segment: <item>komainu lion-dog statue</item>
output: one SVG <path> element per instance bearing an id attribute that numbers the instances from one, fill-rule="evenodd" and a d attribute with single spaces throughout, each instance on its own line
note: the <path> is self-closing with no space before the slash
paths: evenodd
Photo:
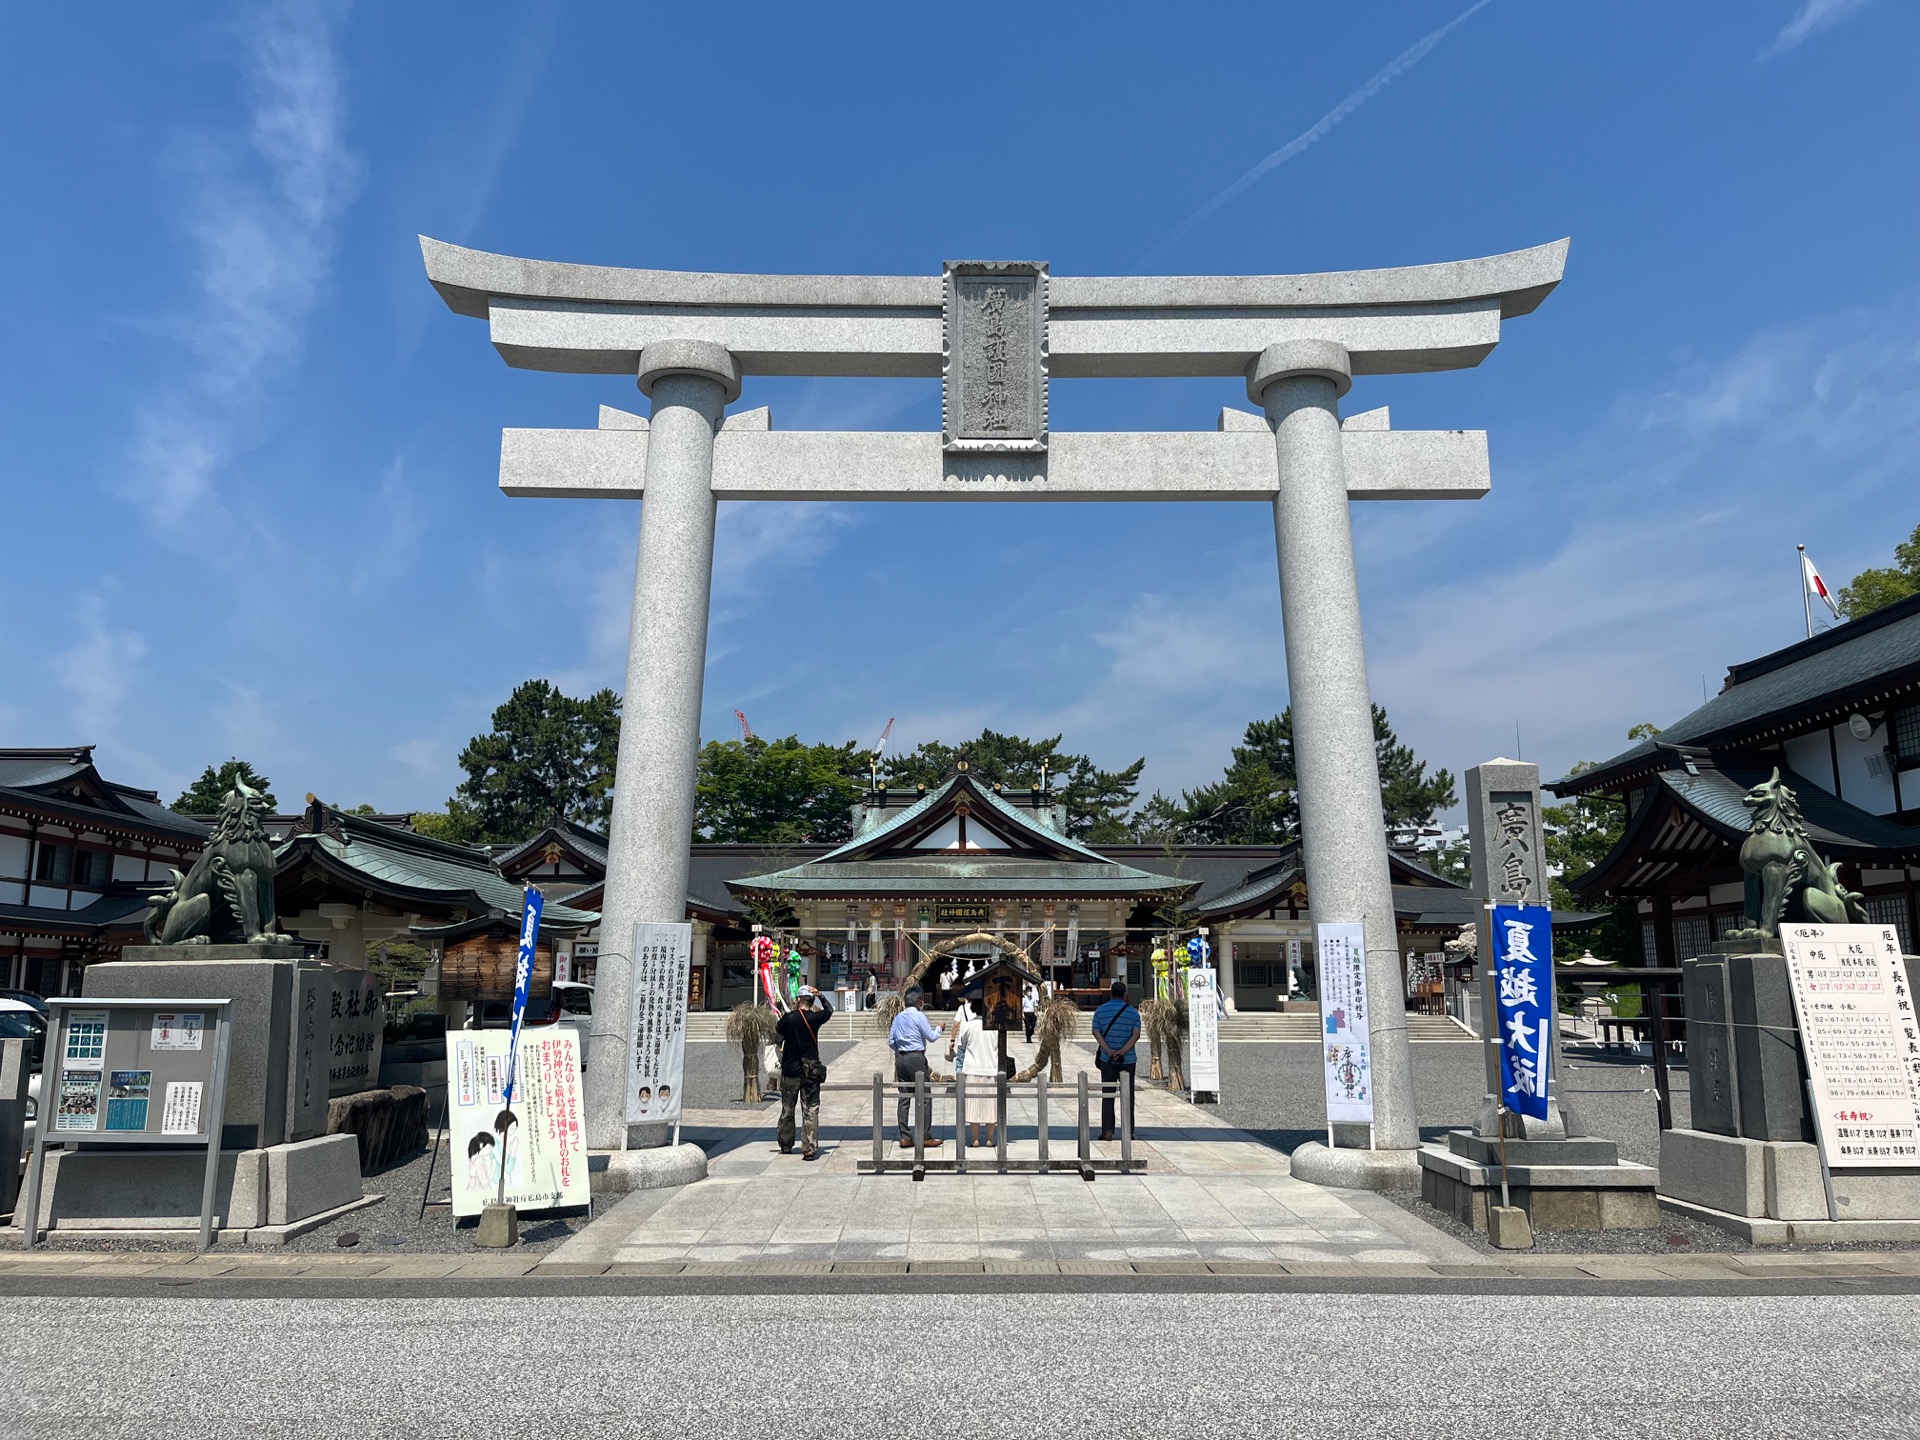
<path id="1" fill-rule="evenodd" d="M 1843 888 L 1833 867 L 1814 851 L 1793 790 L 1782 783 L 1776 767 L 1768 780 L 1751 788 L 1742 800 L 1752 815 L 1751 829 L 1738 854 L 1745 879 L 1747 929 L 1727 937 L 1738 939 L 1777 938 L 1782 922 L 1826 924 L 1867 923 L 1858 894 Z"/>
<path id="2" fill-rule="evenodd" d="M 161 945 L 228 943 L 269 943 L 285 939 L 275 933 L 275 863 L 271 841 L 259 817 L 260 794 L 240 782 L 225 798 L 215 829 L 202 855 L 185 874 L 174 868 L 172 888 L 151 897 L 143 928 L 150 942 Z"/>

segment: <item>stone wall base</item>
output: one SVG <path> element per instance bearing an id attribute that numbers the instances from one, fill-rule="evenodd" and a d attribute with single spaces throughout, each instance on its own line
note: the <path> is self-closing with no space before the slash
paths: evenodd
<path id="1" fill-rule="evenodd" d="M 1509 1203 L 1526 1211 L 1534 1232 L 1658 1227 L 1661 1218 L 1656 1192 L 1658 1173 L 1651 1167 L 1624 1162 L 1614 1165 L 1509 1165 Z M 1427 1145 L 1419 1153 L 1422 1199 L 1477 1230 L 1487 1230 L 1489 1207 L 1501 1204 L 1499 1167 L 1478 1164 L 1439 1146 Z"/>

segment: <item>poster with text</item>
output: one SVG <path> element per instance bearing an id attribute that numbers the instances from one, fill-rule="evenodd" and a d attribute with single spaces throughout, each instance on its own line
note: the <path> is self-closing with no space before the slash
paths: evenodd
<path id="1" fill-rule="evenodd" d="M 1920 1024 L 1896 929 L 1890 926 L 1786 924 L 1780 928 L 1819 1131 L 1829 1168 L 1887 1167 L 1920 1168 Z"/>
<path id="2" fill-rule="evenodd" d="M 1187 1078 L 1190 1092 L 1219 1093 L 1219 1017 L 1217 997 L 1217 973 L 1212 967 L 1192 966 L 1187 969 L 1189 1027 L 1188 1036 Z"/>
<path id="3" fill-rule="evenodd" d="M 448 1137 L 452 1162 L 453 1213 L 457 1217 L 475 1216 L 498 1195 L 502 1164 L 506 1174 L 505 1199 L 524 1212 L 588 1205 L 590 1196 L 576 1031 L 567 1026 L 540 1026 L 521 1031 L 515 1099 L 510 1111 L 503 1106 L 510 1032 L 502 1030 L 450 1031 L 446 1037 L 448 1068 Z"/>
<path id="4" fill-rule="evenodd" d="M 1328 1123 L 1373 1123 L 1373 1106 L 1364 926 L 1356 922 L 1322 922 L 1316 926 L 1325 1087 Z"/>
<path id="5" fill-rule="evenodd" d="M 626 1117 L 629 1124 L 672 1122 L 680 1116 L 692 930 L 691 923 L 641 923 L 635 925 L 632 955 L 629 1024 L 632 1036 L 628 1074 Z"/>

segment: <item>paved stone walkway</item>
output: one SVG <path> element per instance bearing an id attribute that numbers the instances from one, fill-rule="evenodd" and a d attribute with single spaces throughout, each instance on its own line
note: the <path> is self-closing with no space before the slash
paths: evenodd
<path id="1" fill-rule="evenodd" d="M 904 1173 L 860 1174 L 857 1162 L 872 1155 L 871 1092 L 829 1090 L 822 1101 L 822 1160 L 810 1164 L 777 1151 L 772 1112 L 696 1111 L 686 1116 L 686 1136 L 710 1150 L 710 1179 L 683 1190 L 632 1193 L 550 1255 L 547 1264 L 780 1261 L 807 1262 L 1224 1262 L 1473 1263 L 1475 1252 L 1375 1195 L 1332 1191 L 1292 1179 L 1285 1156 L 1177 1097 L 1143 1084 L 1139 1087 L 1134 1152 L 1145 1173 L 1102 1173 L 1091 1183 L 1074 1173 L 992 1173 L 992 1151 L 970 1151 L 971 1174 L 932 1172 L 920 1183 Z M 1090 1046 L 1080 1045 L 1063 1062 L 1067 1085 L 1050 1102 L 1051 1158 L 1070 1162 L 1077 1144 L 1077 1076 L 1093 1066 Z M 862 1085 L 877 1069 L 891 1079 L 892 1061 L 883 1041 L 871 1038 L 834 1061 L 830 1084 Z M 1034 1101 L 1010 1106 L 1009 1157 L 1037 1158 L 1038 1136 Z M 947 1143 L 935 1155 L 953 1158 L 953 1099 L 943 1095 L 935 1105 L 935 1130 Z M 889 1098 L 885 1154 L 897 1156 Z M 1118 1159 L 1120 1145 L 1095 1143 L 1095 1154 Z M 1019 1044 L 1016 1060 L 1033 1053 Z"/>

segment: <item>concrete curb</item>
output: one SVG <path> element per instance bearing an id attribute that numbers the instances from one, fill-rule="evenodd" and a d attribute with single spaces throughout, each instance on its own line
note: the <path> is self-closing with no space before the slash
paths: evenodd
<path id="1" fill-rule="evenodd" d="M 590 1152 L 589 1159 L 591 1193 L 598 1195 L 626 1194 L 636 1191 L 681 1187 L 704 1179 L 708 1172 L 707 1156 L 699 1146 L 689 1143 L 643 1149 Z"/>
<path id="2" fill-rule="evenodd" d="M 986 1275 L 1280 1278 L 1365 1282 L 1390 1280 L 1479 1281 L 1599 1280 L 1656 1283 L 1920 1280 L 1919 1251 L 1856 1256 L 1791 1254 L 1662 1256 L 1582 1255 L 1504 1255 L 1470 1263 L 1375 1263 L 1340 1261 L 1106 1260 L 811 1260 L 770 1257 L 730 1261 L 560 1262 L 535 1256 L 446 1254 L 382 1258 L 321 1253 L 268 1255 L 176 1252 L 15 1252 L 0 1254 L 0 1283 L 30 1278 L 141 1278 L 303 1281 L 476 1279 L 548 1281 L 629 1276 L 677 1277 L 683 1280 L 780 1277 L 958 1277 Z"/>

